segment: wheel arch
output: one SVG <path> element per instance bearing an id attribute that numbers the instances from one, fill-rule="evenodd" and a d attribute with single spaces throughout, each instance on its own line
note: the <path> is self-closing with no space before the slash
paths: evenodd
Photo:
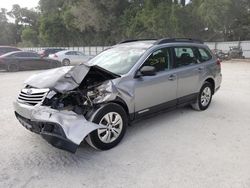
<path id="1" fill-rule="evenodd" d="M 215 80 L 212 78 L 210 77 L 206 79 L 203 83 L 204 84 L 206 82 L 210 83 L 212 86 L 212 94 L 216 93 L 215 92 Z"/>
<path id="2" fill-rule="evenodd" d="M 66 58 L 64 58 L 63 57 L 62 62 L 66 60 L 70 62 L 70 59 Z"/>
<path id="3" fill-rule="evenodd" d="M 117 98 L 113 101 L 110 101 L 121 106 L 125 111 L 129 118 L 129 109 L 125 101 L 119 97 L 115 97 Z"/>
<path id="4" fill-rule="evenodd" d="M 114 104 L 121 106 L 122 108 L 126 113 L 128 117 L 129 118 L 130 118 L 129 114 L 129 110 L 127 105 L 124 100 L 119 97 L 118 96 L 115 100 L 107 102 L 107 103 L 98 104 L 96 107 L 91 110 L 85 115 L 88 120 L 92 121 L 93 116 L 101 109 L 105 106 L 113 103 Z"/>

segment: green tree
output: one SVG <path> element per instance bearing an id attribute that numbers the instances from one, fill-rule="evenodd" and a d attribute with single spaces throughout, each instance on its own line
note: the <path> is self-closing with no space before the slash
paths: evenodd
<path id="1" fill-rule="evenodd" d="M 0 26 L 1 24 L 0 31 L 0 45 L 11 45 L 15 44 L 15 25 L 12 23 L 8 23 L 7 14 L 7 10 L 5 9 L 1 9 L 0 12 Z"/>
<path id="2" fill-rule="evenodd" d="M 31 46 L 37 46 L 38 44 L 38 34 L 36 30 L 32 29 L 32 27 L 25 27 L 27 28 L 23 29 L 21 37 L 23 43 L 25 44 L 29 44 Z"/>

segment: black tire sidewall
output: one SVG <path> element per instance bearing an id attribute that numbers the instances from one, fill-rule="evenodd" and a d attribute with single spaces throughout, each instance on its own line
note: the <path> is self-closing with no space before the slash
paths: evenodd
<path id="1" fill-rule="evenodd" d="M 206 110 L 209 106 L 212 100 L 213 94 L 212 86 L 209 82 L 205 82 L 201 89 L 198 97 L 198 101 L 199 109 L 202 111 Z M 207 87 L 209 87 L 211 91 L 211 97 L 209 103 L 205 106 L 204 107 L 201 103 L 201 97 L 203 90 Z"/>
<path id="2" fill-rule="evenodd" d="M 90 138 L 93 145 L 98 149 L 103 150 L 107 150 L 112 148 L 116 146 L 121 141 L 125 134 L 128 123 L 128 117 L 126 113 L 123 108 L 119 105 L 118 104 L 110 103 L 111 104 L 107 104 L 98 109 L 92 118 L 92 122 L 98 124 L 105 115 L 110 112 L 115 112 L 119 114 L 122 118 L 123 122 L 123 127 L 121 133 L 118 138 L 114 141 L 110 143 L 104 143 L 99 139 L 98 135 L 97 130 L 93 131 L 90 135 Z"/>

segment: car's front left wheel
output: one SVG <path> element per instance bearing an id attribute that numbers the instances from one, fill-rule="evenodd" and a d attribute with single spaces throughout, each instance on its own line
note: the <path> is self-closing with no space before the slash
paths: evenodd
<path id="1" fill-rule="evenodd" d="M 93 132 L 87 137 L 86 141 L 93 147 L 102 150 L 107 150 L 112 148 L 119 144 L 119 143 L 122 139 L 126 131 L 126 130 L 128 123 L 128 118 L 127 114 L 123 108 L 120 105 L 112 103 L 111 104 L 107 104 L 98 109 L 94 114 L 92 118 L 91 117 L 93 123 L 99 124 L 104 126 L 106 128 L 99 129 Z"/>
<path id="2" fill-rule="evenodd" d="M 9 64 L 7 67 L 7 71 L 10 72 L 18 72 L 19 71 L 19 67 L 18 64 Z"/>

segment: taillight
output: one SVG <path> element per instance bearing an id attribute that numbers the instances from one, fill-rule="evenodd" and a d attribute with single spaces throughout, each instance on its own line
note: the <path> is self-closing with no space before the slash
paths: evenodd
<path id="1" fill-rule="evenodd" d="M 221 63 L 222 61 L 218 58 L 216 62 L 216 63 L 221 69 Z"/>

